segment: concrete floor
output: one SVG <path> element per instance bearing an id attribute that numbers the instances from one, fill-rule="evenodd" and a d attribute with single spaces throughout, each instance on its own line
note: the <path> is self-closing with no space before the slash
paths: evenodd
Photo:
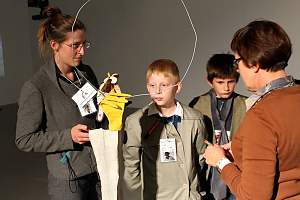
<path id="1" fill-rule="evenodd" d="M 44 154 L 40 153 L 27 153 L 19 151 L 16 147 L 14 142 L 15 138 L 15 129 L 17 108 L 17 104 L 9 104 L 11 105 L 1 106 L 0 111 L 1 137 L 0 156 L 1 160 L 0 169 L 1 178 L 0 185 L 0 199 L 7 200 L 48 200 L 49 198 L 47 194 L 47 173 L 46 162 Z"/>

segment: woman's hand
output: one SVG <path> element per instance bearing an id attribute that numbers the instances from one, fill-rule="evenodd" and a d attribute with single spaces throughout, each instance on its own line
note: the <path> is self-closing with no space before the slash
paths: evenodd
<path id="1" fill-rule="evenodd" d="M 231 142 L 228 143 L 220 146 L 224 149 L 226 157 L 230 159 L 229 160 L 233 161 L 234 158 L 231 147 Z"/>
<path id="2" fill-rule="evenodd" d="M 211 143 L 210 145 L 208 145 L 206 149 L 204 155 L 205 160 L 206 158 L 206 163 L 211 166 L 216 167 L 218 161 L 225 157 L 225 153 L 223 148 L 220 146 L 216 144 L 212 145 Z"/>
<path id="3" fill-rule="evenodd" d="M 231 142 L 227 143 L 220 146 L 225 150 L 231 151 Z"/>
<path id="4" fill-rule="evenodd" d="M 72 139 L 75 143 L 82 144 L 86 143 L 86 142 L 90 141 L 89 139 L 89 135 L 88 133 L 89 129 L 86 125 L 78 124 L 73 127 L 72 127 L 71 131 L 71 135 Z"/>

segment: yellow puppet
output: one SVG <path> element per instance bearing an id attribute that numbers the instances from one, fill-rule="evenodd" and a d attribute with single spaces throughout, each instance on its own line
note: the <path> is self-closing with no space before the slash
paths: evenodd
<path id="1" fill-rule="evenodd" d="M 96 119 L 99 121 L 103 121 L 104 115 L 108 118 L 109 124 L 108 130 L 102 128 L 98 129 L 90 130 L 89 135 L 90 140 L 96 160 L 97 164 L 98 172 L 100 177 L 101 183 L 102 200 L 118 200 L 118 191 L 119 169 L 119 146 L 120 136 L 119 131 L 122 127 L 122 119 L 125 105 L 128 101 L 127 99 L 130 95 L 122 93 L 118 84 L 118 74 L 112 74 L 108 73 L 102 84 L 100 86 L 97 95 L 97 100 L 99 107 Z"/>
<path id="2" fill-rule="evenodd" d="M 119 76 L 115 73 L 111 75 L 108 72 L 107 79 L 106 77 L 101 85 L 100 85 L 97 96 L 97 100 L 99 107 L 98 111 L 97 118 L 98 121 L 102 121 L 103 117 L 104 117 L 103 113 L 105 114 L 108 119 L 109 123 L 109 130 L 113 131 L 117 131 L 121 130 L 122 126 L 122 118 L 125 106 L 125 104 L 129 101 L 125 98 L 128 98 L 130 96 L 129 94 L 121 93 L 121 90 L 117 82 Z"/>

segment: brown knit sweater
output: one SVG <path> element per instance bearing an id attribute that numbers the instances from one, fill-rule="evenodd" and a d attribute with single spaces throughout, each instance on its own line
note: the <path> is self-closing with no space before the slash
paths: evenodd
<path id="1" fill-rule="evenodd" d="M 222 178 L 236 196 L 238 200 L 254 200 L 287 199 L 300 200 L 300 86 L 294 86 L 292 87 L 275 90 L 266 96 L 248 111 L 232 142 L 232 150 L 236 161 L 224 167 L 221 173 Z"/>

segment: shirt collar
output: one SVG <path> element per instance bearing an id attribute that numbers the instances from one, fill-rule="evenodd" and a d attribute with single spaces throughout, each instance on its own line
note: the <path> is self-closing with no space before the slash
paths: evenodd
<path id="1" fill-rule="evenodd" d="M 160 111 L 156 108 L 155 103 L 152 102 L 149 106 L 148 116 L 149 115 L 157 114 L 162 117 L 163 117 L 163 114 L 159 112 Z M 181 105 L 177 100 L 176 103 L 176 108 L 173 114 L 169 116 L 176 115 L 180 116 L 182 119 L 183 117 L 183 109 Z"/>
<path id="2" fill-rule="evenodd" d="M 282 88 L 287 87 L 293 86 L 295 84 L 294 79 L 292 76 L 286 76 L 274 80 L 270 82 L 265 86 L 261 88 L 258 90 L 247 99 L 246 98 L 246 103 L 247 111 L 257 103 L 263 96 L 267 94 L 273 90 Z"/>

